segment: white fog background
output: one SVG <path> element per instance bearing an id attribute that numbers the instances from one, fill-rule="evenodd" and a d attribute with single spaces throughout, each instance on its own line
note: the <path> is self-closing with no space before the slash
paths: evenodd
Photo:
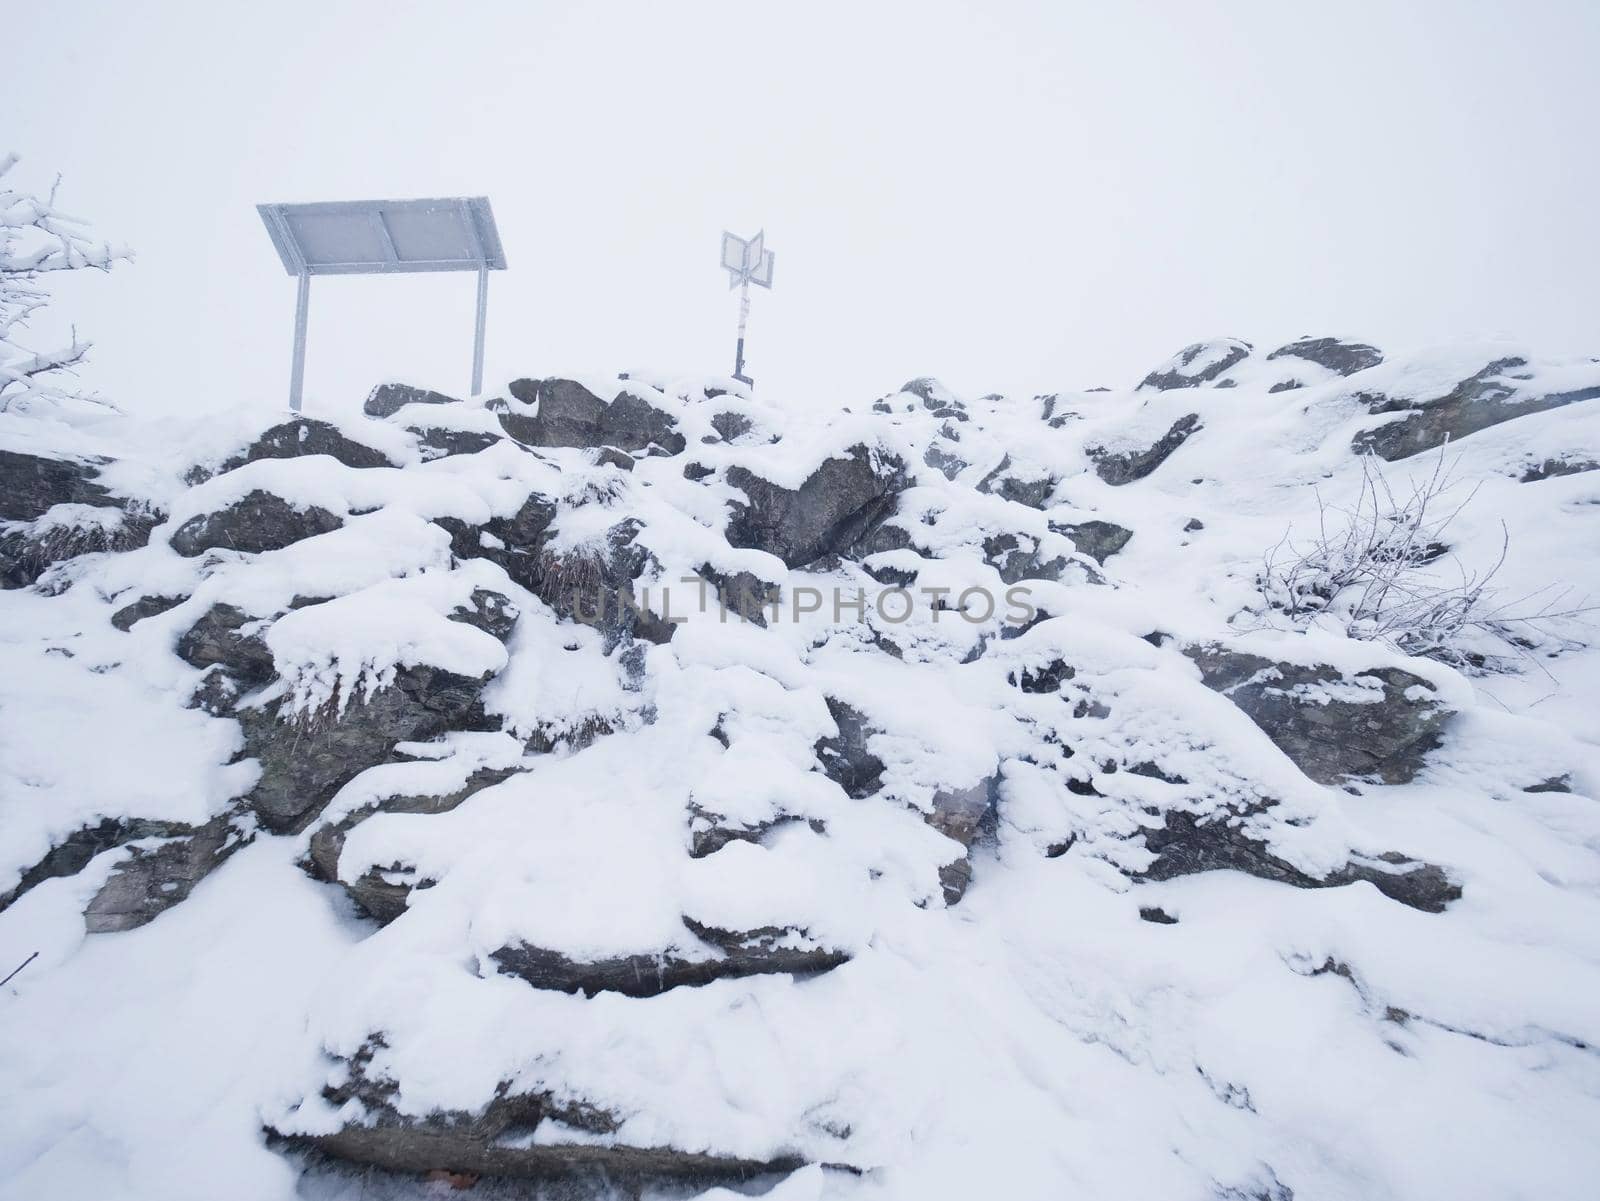
<path id="1" fill-rule="evenodd" d="M 44 188 L 61 171 L 63 205 L 136 249 L 138 261 L 108 277 L 58 279 L 58 312 L 98 343 L 83 380 L 131 410 L 168 412 L 283 401 L 294 295 L 252 207 L 258 202 L 470 194 L 491 196 L 511 266 L 492 278 L 487 378 L 631 367 L 698 375 L 730 372 L 736 302 L 716 264 L 719 230 L 765 231 L 777 254 L 776 291 L 755 296 L 748 360 L 762 392 L 787 402 L 866 399 L 927 373 L 966 393 L 1128 385 L 1185 342 L 1226 333 L 1270 345 L 1305 332 L 1346 334 L 1397 348 L 1462 337 L 1516 336 L 1552 353 L 1600 351 L 1600 3 L 1123 3 L 709 4 L 91 3 L 1 1 L 0 144 L 24 154 L 16 179 Z M 375 379 L 396 376 L 462 393 L 469 369 L 473 280 L 464 276 L 316 280 L 313 286 L 307 409 L 352 409 Z"/>

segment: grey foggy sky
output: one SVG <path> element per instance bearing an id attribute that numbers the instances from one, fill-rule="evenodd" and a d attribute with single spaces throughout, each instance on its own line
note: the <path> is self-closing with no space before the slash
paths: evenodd
<path id="1" fill-rule="evenodd" d="M 132 409 L 174 411 L 283 396 L 294 294 L 252 209 L 257 201 L 488 193 L 512 266 L 492 279 L 487 379 L 609 368 L 728 373 L 737 303 L 715 263 L 719 229 L 765 230 L 777 253 L 776 290 L 754 298 L 750 366 L 765 394 L 791 402 L 874 397 L 916 374 L 936 374 L 961 393 L 1130 384 L 1183 343 L 1225 333 L 1272 345 L 1304 332 L 1349 333 L 1395 348 L 1463 337 L 1514 335 L 1550 352 L 1600 352 L 1600 71 L 1600 3 L 1077 3 L 741 4 L 62 3 L 0 11 L 10 61 L 0 76 L 0 143 L 24 154 L 17 178 L 44 187 L 62 171 L 64 204 L 140 253 L 129 269 L 60 287 L 62 310 L 98 343 L 86 380 Z M 314 283 L 307 407 L 351 408 L 374 380 L 392 375 L 463 392 L 470 358 L 472 278 L 430 276 Z"/>

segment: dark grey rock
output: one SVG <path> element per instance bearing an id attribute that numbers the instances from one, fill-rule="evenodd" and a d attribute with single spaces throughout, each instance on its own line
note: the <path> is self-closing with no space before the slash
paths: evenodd
<path id="1" fill-rule="evenodd" d="M 459 559 L 483 558 L 500 565 L 515 582 L 525 587 L 533 588 L 539 579 L 539 562 L 546 536 L 557 512 L 556 501 L 535 491 L 529 494 L 515 513 L 508 517 L 493 519 L 479 527 L 453 518 L 438 518 L 435 522 L 450 533 L 452 553 Z"/>
<path id="2" fill-rule="evenodd" d="M 1145 845 L 1157 857 L 1140 875 L 1145 879 L 1160 881 L 1211 870 L 1232 870 L 1302 888 L 1337 887 L 1364 880 L 1373 884 L 1386 896 L 1418 910 L 1437 913 L 1462 895 L 1459 888 L 1440 867 L 1415 861 L 1395 853 L 1354 860 L 1322 879 L 1310 876 L 1272 854 L 1263 842 L 1248 837 L 1239 826 L 1241 815 L 1226 814 L 1208 818 L 1168 810 L 1162 826 L 1145 832 Z"/>
<path id="3" fill-rule="evenodd" d="M 110 619 L 112 626 L 127 633 L 138 621 L 164 613 L 182 603 L 188 597 L 173 597 L 157 595 L 145 595 L 117 610 Z"/>
<path id="4" fill-rule="evenodd" d="M 1390 462 L 1426 451 L 1514 418 L 1600 397 L 1600 384 L 1558 393 L 1529 392 L 1513 373 L 1528 365 L 1522 358 L 1510 357 L 1492 362 L 1442 396 L 1418 401 L 1398 400 L 1379 395 L 1362 394 L 1358 397 L 1375 413 L 1404 413 L 1398 419 L 1355 435 L 1351 447 L 1358 453 L 1372 453 Z"/>
<path id="5" fill-rule="evenodd" d="M 509 640 L 520 614 L 518 607 L 505 594 L 482 588 L 475 588 L 471 594 L 469 605 L 459 606 L 449 615 L 449 619 L 467 624 L 488 633 L 503 643 Z"/>
<path id="6" fill-rule="evenodd" d="M 1000 777 L 999 772 L 967 788 L 941 790 L 933 797 L 932 812 L 926 816 L 928 824 L 961 844 L 966 850 L 961 856 L 940 868 L 939 875 L 945 903 L 953 906 L 961 900 L 973 877 L 971 850 L 983 837 L 993 837 L 997 820 L 997 805 Z"/>
<path id="7" fill-rule="evenodd" d="M 631 517 L 609 528 L 603 542 L 558 553 L 542 551 L 524 584 L 560 616 L 597 628 L 604 634 L 608 648 L 635 638 L 662 645 L 670 641 L 677 627 L 662 615 L 669 609 L 681 619 L 686 616 L 687 602 L 682 595 L 674 607 L 662 600 L 660 613 L 653 607 L 654 601 L 642 590 L 635 590 L 635 581 L 658 566 L 655 556 L 636 539 L 643 525 Z M 680 594 L 688 592 L 690 586 L 679 584 Z"/>
<path id="8" fill-rule="evenodd" d="M 1058 581 L 1069 565 L 1069 560 L 1061 556 L 1042 558 L 1036 541 L 1030 537 L 1007 533 L 987 537 L 983 544 L 984 561 L 996 569 L 1005 584 L 1015 584 L 1025 580 Z"/>
<path id="9" fill-rule="evenodd" d="M 1132 531 L 1114 523 L 1095 519 L 1080 523 L 1051 523 L 1051 529 L 1070 538 L 1079 552 L 1088 556 L 1102 566 L 1107 559 L 1124 548 L 1134 535 Z"/>
<path id="10" fill-rule="evenodd" d="M 969 464 L 957 455 L 943 448 L 937 442 L 929 445 L 924 452 L 924 464 L 939 471 L 948 480 L 953 481 Z"/>
<path id="11" fill-rule="evenodd" d="M 417 438 L 419 450 L 425 462 L 452 456 L 476 454 L 507 440 L 498 435 L 484 431 L 466 430 L 435 426 L 412 426 L 412 430 Z"/>
<path id="12" fill-rule="evenodd" d="M 250 553 L 260 553 L 281 549 L 302 540 L 340 528 L 343 521 L 330 511 L 317 506 L 298 507 L 276 494 L 257 488 L 224 509 L 190 518 L 171 535 L 170 544 L 175 552 L 186 557 L 194 557 L 212 549 L 227 549 Z"/>
<path id="13" fill-rule="evenodd" d="M 1591 460 L 1579 459 L 1550 458 L 1538 463 L 1527 466 L 1520 477 L 1520 482 L 1536 482 L 1541 480 L 1600 470 L 1600 464 Z"/>
<path id="14" fill-rule="evenodd" d="M 1191 413 L 1177 420 L 1161 438 L 1149 447 L 1141 451 L 1111 453 L 1100 447 L 1089 448 L 1087 452 L 1094 461 L 1096 470 L 1101 479 L 1114 486 L 1121 486 L 1148 476 L 1201 427 L 1199 414 Z"/>
<path id="15" fill-rule="evenodd" d="M 752 421 L 745 415 L 725 410 L 714 415 L 711 420 L 712 426 L 724 441 L 732 442 L 750 432 L 753 427 Z"/>
<path id="16" fill-rule="evenodd" d="M 723 931 L 685 918 L 686 927 L 708 945 L 704 956 L 688 957 L 675 954 L 645 953 L 578 962 L 557 951 L 521 944 L 500 949 L 491 956 L 501 970 L 538 988 L 593 996 L 600 992 L 615 992 L 632 997 L 652 997 L 676 987 L 705 985 L 715 980 L 770 974 L 813 974 L 834 968 L 850 959 L 844 951 L 814 944 L 801 930 L 770 928 L 741 932 Z M 798 938 L 805 946 L 786 945 Z"/>
<path id="17" fill-rule="evenodd" d="M 776 830 L 805 821 L 815 833 L 826 833 L 825 824 L 818 819 L 805 819 L 795 815 L 785 813 L 764 821 L 749 825 L 732 822 L 724 815 L 709 811 L 691 801 L 690 807 L 689 852 L 691 858 L 704 858 L 732 842 L 739 841 L 760 844 Z"/>
<path id="18" fill-rule="evenodd" d="M 803 567 L 829 554 L 844 555 L 892 511 L 897 495 L 907 484 L 904 466 L 898 459 L 881 459 L 859 444 L 840 457 L 830 458 L 817 467 L 798 489 L 783 488 L 739 465 L 727 470 L 726 481 L 746 494 L 747 503 L 736 504 L 725 534 L 734 547 L 760 549 L 779 556 L 790 568 Z"/>
<path id="19" fill-rule="evenodd" d="M 143 513 L 106 506 L 96 506 L 95 512 L 106 516 L 108 520 L 79 523 L 54 520 L 51 515 L 34 523 L 13 526 L 0 535 L 0 588 L 21 588 L 33 585 L 54 565 L 85 554 L 126 552 L 146 545 L 158 519 Z"/>
<path id="20" fill-rule="evenodd" d="M 116 866 L 84 911 L 87 933 L 119 932 L 142 926 L 188 897 L 196 885 L 254 837 L 249 824 L 224 814 L 203 825 L 168 837 L 154 845 L 135 845 L 126 859 Z"/>
<path id="21" fill-rule="evenodd" d="M 1252 348 L 1250 344 L 1236 339 L 1222 339 L 1217 341 L 1196 343 L 1185 348 L 1178 354 L 1176 363 L 1169 369 L 1152 371 L 1138 387 L 1160 390 L 1197 387 L 1220 377 L 1248 356 Z M 1224 352 L 1202 368 L 1191 368 L 1193 364 L 1208 352 L 1220 348 Z"/>
<path id="22" fill-rule="evenodd" d="M 243 632 L 243 627 L 258 620 L 234 606 L 221 603 L 212 607 L 178 639 L 175 650 L 179 658 L 199 669 L 217 668 L 233 682 L 232 695 L 239 696 L 265 685 L 276 674 L 272 654 L 259 634 Z"/>
<path id="23" fill-rule="evenodd" d="M 1321 338 L 1303 338 L 1280 347 L 1266 356 L 1269 361 L 1289 357 L 1310 361 L 1335 372 L 1341 376 L 1348 376 L 1383 363 L 1383 354 L 1376 347 L 1325 337 Z"/>
<path id="24" fill-rule="evenodd" d="M 436 1111 L 422 1118 L 400 1113 L 393 1102 L 399 1086 L 393 1081 L 372 1078 L 367 1069 L 374 1051 L 365 1048 L 348 1062 L 342 1084 L 323 1089 L 323 1097 L 335 1108 L 356 1101 L 368 1124 L 351 1124 L 334 1133 L 320 1136 L 285 1135 L 268 1128 L 270 1141 L 293 1148 L 314 1150 L 342 1160 L 403 1173 L 443 1172 L 470 1180 L 476 1176 L 528 1178 L 559 1190 L 551 1196 L 591 1198 L 652 1195 L 662 1187 L 682 1195 L 719 1185 L 744 1185 L 797 1169 L 803 1162 L 792 1156 L 760 1161 L 667 1147 L 643 1147 L 594 1142 L 552 1142 L 531 1137 L 546 1120 L 598 1135 L 616 1131 L 622 1119 L 602 1107 L 583 1100 L 559 1099 L 547 1092 L 516 1093 L 505 1087 L 480 1112 Z"/>
<path id="25" fill-rule="evenodd" d="M 297 417 L 267 429 L 250 446 L 224 462 L 217 474 L 225 473 L 248 463 L 268 459 L 285 459 L 317 455 L 327 455 L 352 468 L 391 467 L 395 465 L 383 452 L 347 437 L 335 426 L 327 422 L 303 417 Z M 196 468 L 186 477 L 190 483 L 202 482 L 211 473 Z"/>
<path id="26" fill-rule="evenodd" d="M 708 564 L 701 564 L 696 573 L 711 585 L 718 599 L 719 607 L 763 628 L 767 625 L 767 615 L 781 600 L 781 588 L 779 584 L 766 580 L 747 571 L 728 573 L 718 572 Z"/>
<path id="27" fill-rule="evenodd" d="M 363 404 L 363 412 L 369 417 L 384 418 L 392 415 L 408 404 L 423 404 L 436 405 L 461 403 L 454 398 L 434 391 L 400 383 L 389 382 L 378 385 L 371 391 Z"/>
<path id="28" fill-rule="evenodd" d="M 868 740 L 879 731 L 869 725 L 864 714 L 848 704 L 829 696 L 826 701 L 838 733 L 816 741 L 814 751 L 825 774 L 836 783 L 853 799 L 863 799 L 876 793 L 880 789 L 885 763 L 867 749 Z"/>
<path id="29" fill-rule="evenodd" d="M 19 881 L 12 889 L 0 895 L 0 912 L 4 910 L 32 888 L 49 879 L 75 875 L 99 854 L 139 840 L 177 838 L 193 832 L 193 828 L 183 824 L 135 818 L 105 818 L 93 825 L 82 827 L 63 838 L 43 858 L 23 872 Z"/>
<path id="30" fill-rule="evenodd" d="M 538 404 L 537 413 L 531 416 L 510 412 L 500 414 L 501 424 L 511 436 L 528 445 L 543 447 L 586 447 L 613 446 L 633 453 L 655 445 L 672 454 L 682 453 L 687 443 L 677 429 L 675 419 L 629 388 L 621 389 L 609 404 L 574 381 L 561 379 L 520 379 L 509 385 L 513 396 L 521 402 Z"/>
<path id="31" fill-rule="evenodd" d="M 0 450 L 0 521 L 33 521 L 57 504 L 70 503 L 101 505 L 111 503 L 109 491 L 94 481 L 99 469 L 97 464 Z"/>
<path id="32" fill-rule="evenodd" d="M 1185 653 L 1199 666 L 1205 684 L 1233 700 L 1304 773 L 1321 784 L 1338 784 L 1351 777 L 1375 779 L 1387 784 L 1407 783 L 1422 769 L 1426 754 L 1439 744 L 1439 733 L 1452 712 L 1436 698 L 1434 686 L 1416 675 L 1397 668 L 1372 668 L 1347 678 L 1330 665 L 1305 666 L 1279 662 L 1213 645 L 1189 648 Z M 1367 704 L 1333 699 L 1321 704 L 1294 695 L 1295 689 L 1337 685 L 1343 682 L 1377 683 L 1382 698 Z M 1422 694 L 1413 700 L 1406 694 L 1414 690 Z"/>
<path id="33" fill-rule="evenodd" d="M 1179 919 L 1169 914 L 1159 907 L 1140 907 L 1139 914 L 1141 920 L 1157 924 L 1177 924 Z"/>
<path id="34" fill-rule="evenodd" d="M 997 495 L 1007 500 L 1038 510 L 1046 509 L 1060 481 L 1052 476 L 1024 477 L 1015 473 L 1010 455 L 1006 454 L 997 466 L 977 484 L 977 490 L 982 493 Z"/>
<path id="35" fill-rule="evenodd" d="M 245 756 L 259 760 L 263 774 L 245 800 L 272 833 L 296 832 L 311 822 L 338 790 L 365 769 L 388 760 L 397 744 L 406 741 L 425 741 L 451 729 L 481 728 L 483 721 L 478 699 L 489 677 L 469 678 L 427 664 L 400 668 L 392 685 L 375 693 L 352 698 L 342 713 L 330 705 L 329 711 L 299 715 L 282 712 L 282 702 L 236 712 L 245 740 Z"/>
<path id="36" fill-rule="evenodd" d="M 443 795 L 404 795 L 387 797 L 376 803 L 356 809 L 336 822 L 326 822 L 312 833 L 304 867 L 314 878 L 342 886 L 359 909 L 384 925 L 404 914 L 410 893 L 417 886 L 385 880 L 383 871 L 371 868 L 352 883 L 340 879 L 338 865 L 348 834 L 359 824 L 380 813 L 399 813 L 435 815 L 451 811 L 472 796 L 517 774 L 519 768 L 483 768 L 474 772 L 460 788 Z"/>

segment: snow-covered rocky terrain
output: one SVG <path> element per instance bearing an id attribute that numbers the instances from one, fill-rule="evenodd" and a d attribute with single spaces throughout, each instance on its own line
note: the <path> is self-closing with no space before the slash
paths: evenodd
<path id="1" fill-rule="evenodd" d="M 1356 343 L 1313 338 L 1269 352 L 1231 339 L 1191 346 L 1130 390 L 958 398 L 927 378 L 884 398 L 782 410 L 731 381 L 521 379 L 483 403 L 387 383 L 350 420 L 234 412 L 164 422 L 40 407 L 0 417 L 0 976 L 0 1093 L 0 1196 L 34 1199 L 537 1197 L 1009 1198 L 1582 1198 L 1600 1189 L 1600 657 L 1591 606 L 1600 592 L 1600 360 L 1551 361 L 1516 346 L 1479 343 L 1396 359 Z"/>

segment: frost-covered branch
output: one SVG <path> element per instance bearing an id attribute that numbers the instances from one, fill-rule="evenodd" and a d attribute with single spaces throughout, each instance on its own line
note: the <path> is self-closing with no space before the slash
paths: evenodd
<path id="1" fill-rule="evenodd" d="M 104 271 L 133 256 L 126 248 L 88 235 L 85 222 L 58 209 L 54 203 L 60 177 L 45 199 L 2 182 L 19 160 L 15 153 L 0 156 L 0 411 L 27 402 L 55 402 L 74 397 L 91 400 L 61 386 L 59 378 L 83 360 L 91 344 L 78 338 L 74 330 L 69 346 L 43 351 L 28 349 L 13 338 L 50 299 L 39 278 L 48 272 L 92 269 Z"/>
<path id="2" fill-rule="evenodd" d="M 1318 532 L 1308 545 L 1295 545 L 1289 532 L 1266 553 L 1256 581 L 1267 611 L 1296 625 L 1329 624 L 1351 638 L 1385 643 L 1404 653 L 1432 658 L 1470 670 L 1490 670 L 1531 646 L 1529 634 L 1543 632 L 1549 623 L 1589 615 L 1600 609 L 1584 599 L 1572 604 L 1568 593 L 1546 588 L 1510 600 L 1493 586 L 1509 552 L 1509 535 L 1503 527 L 1500 554 L 1487 570 L 1471 571 L 1450 552 L 1446 532 L 1479 491 L 1475 486 L 1457 501 L 1450 495 L 1459 489 L 1442 452 L 1430 475 L 1413 484 L 1409 494 L 1397 495 L 1373 455 L 1363 456 L 1361 484 L 1355 502 L 1349 507 L 1330 504 L 1318 493 Z"/>

